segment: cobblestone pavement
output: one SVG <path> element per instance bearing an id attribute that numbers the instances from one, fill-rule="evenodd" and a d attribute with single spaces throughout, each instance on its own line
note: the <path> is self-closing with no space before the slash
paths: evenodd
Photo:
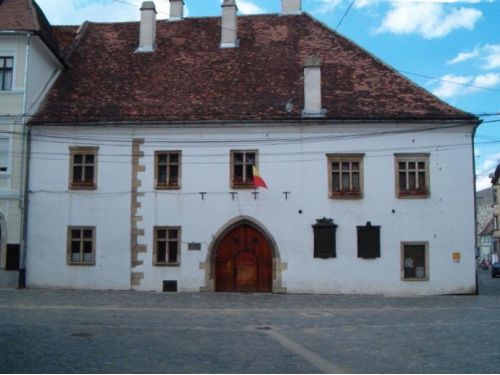
<path id="1" fill-rule="evenodd" d="M 315 373 L 319 372 L 390 373 L 498 373 L 500 368 L 500 296 L 455 296 L 400 298 L 371 296 L 200 294 L 169 294 L 137 292 L 30 290 L 0 290 L 0 373 L 173 373 Z"/>

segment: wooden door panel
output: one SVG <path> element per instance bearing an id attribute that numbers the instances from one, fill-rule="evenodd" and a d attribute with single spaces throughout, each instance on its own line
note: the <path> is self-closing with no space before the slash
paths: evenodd
<path id="1" fill-rule="evenodd" d="M 215 268 L 216 268 L 215 277 L 216 291 L 257 292 L 272 292 L 273 258 L 270 244 L 262 233 L 256 229 L 248 225 L 241 225 L 228 233 L 221 241 L 216 253 Z"/>

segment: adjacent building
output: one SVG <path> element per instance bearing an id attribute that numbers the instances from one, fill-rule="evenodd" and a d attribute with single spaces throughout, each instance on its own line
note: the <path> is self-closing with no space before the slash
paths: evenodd
<path id="1" fill-rule="evenodd" d="M 224 0 L 219 18 L 184 18 L 182 0 L 171 0 L 170 20 L 157 21 L 153 2 L 143 2 L 140 23 L 86 23 L 78 27 L 50 27 L 64 62 L 53 58 L 56 82 L 46 81 L 47 94 L 35 116 L 30 116 L 29 187 L 26 264 L 28 286 L 97 289 L 125 289 L 159 291 L 197 291 L 302 293 L 341 293 L 415 295 L 475 292 L 475 248 L 473 138 L 479 119 L 437 99 L 349 40 L 302 11 L 300 1 L 282 0 L 282 13 L 239 17 L 235 0 Z M 256 175 L 264 179 L 268 189 L 255 187 Z M 3 5 L 21 0 L 4 0 Z"/>
<path id="2" fill-rule="evenodd" d="M 493 211 L 493 239 L 492 237 L 493 245 L 493 251 L 496 255 L 497 262 L 500 257 L 500 210 L 500 163 L 496 169 L 491 180 L 492 184 L 494 210 Z"/>
<path id="3" fill-rule="evenodd" d="M 42 12 L 35 2 L 30 0 L 2 0 L 0 4 L 0 240 L 0 287 L 17 286 L 19 277 L 18 270 L 23 268 L 23 219 L 25 212 L 25 195 L 26 181 L 24 177 L 27 166 L 26 154 L 28 139 L 25 125 L 35 112 L 51 84 L 56 78 L 64 64 L 59 54 L 57 45 L 52 37 L 50 26 Z"/>

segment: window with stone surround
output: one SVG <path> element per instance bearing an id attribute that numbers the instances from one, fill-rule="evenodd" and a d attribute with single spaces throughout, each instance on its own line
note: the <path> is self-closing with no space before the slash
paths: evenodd
<path id="1" fill-rule="evenodd" d="M 396 184 L 396 193 L 398 198 L 426 198 L 430 195 L 429 172 L 429 154 L 395 154 Z"/>
<path id="2" fill-rule="evenodd" d="M 363 168 L 363 154 L 327 154 L 329 181 L 329 194 L 330 198 L 339 199 L 357 199 L 362 198 Z"/>
<path id="3" fill-rule="evenodd" d="M 73 190 L 91 190 L 97 188 L 97 163 L 98 147 L 70 147 L 70 180 L 69 187 Z"/>
<path id="4" fill-rule="evenodd" d="M 156 266 L 180 266 L 181 235 L 181 227 L 154 227 L 154 245 L 153 264 Z"/>
<path id="5" fill-rule="evenodd" d="M 230 173 L 231 179 L 231 188 L 254 188 L 253 174 L 253 170 L 254 166 L 258 168 L 258 151 L 254 150 L 231 150 L 231 169 Z"/>
<path id="6" fill-rule="evenodd" d="M 89 226 L 82 227 L 70 226 L 68 229 L 68 238 L 67 261 L 68 265 L 95 265 L 95 227 Z"/>
<path id="7" fill-rule="evenodd" d="M 0 173 L 7 173 L 9 169 L 9 158 L 10 144 L 10 140 L 7 138 L 0 138 Z"/>
<path id="8" fill-rule="evenodd" d="M 181 151 L 157 151 L 155 154 L 155 185 L 156 189 L 180 189 L 181 173 Z"/>
<path id="9" fill-rule="evenodd" d="M 12 90 L 13 78 L 13 66 L 14 60 L 12 56 L 0 56 L 0 91 L 8 91 Z"/>
<path id="10" fill-rule="evenodd" d="M 401 245 L 401 274 L 402 280 L 409 281 L 424 281 L 429 280 L 429 267 L 428 244 L 427 242 L 403 242 Z"/>

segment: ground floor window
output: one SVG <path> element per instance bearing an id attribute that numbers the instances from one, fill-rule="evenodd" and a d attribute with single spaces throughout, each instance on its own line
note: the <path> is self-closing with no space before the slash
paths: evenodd
<path id="1" fill-rule="evenodd" d="M 95 227 L 68 227 L 68 239 L 67 262 L 71 265 L 95 265 Z"/>
<path id="2" fill-rule="evenodd" d="M 402 280 L 409 280 L 424 281 L 429 279 L 428 242 L 403 242 L 401 245 L 401 264 Z"/>
<path id="3" fill-rule="evenodd" d="M 179 227 L 154 227 L 154 256 L 153 263 L 157 266 L 178 266 L 180 263 L 180 257 L 181 231 Z"/>

